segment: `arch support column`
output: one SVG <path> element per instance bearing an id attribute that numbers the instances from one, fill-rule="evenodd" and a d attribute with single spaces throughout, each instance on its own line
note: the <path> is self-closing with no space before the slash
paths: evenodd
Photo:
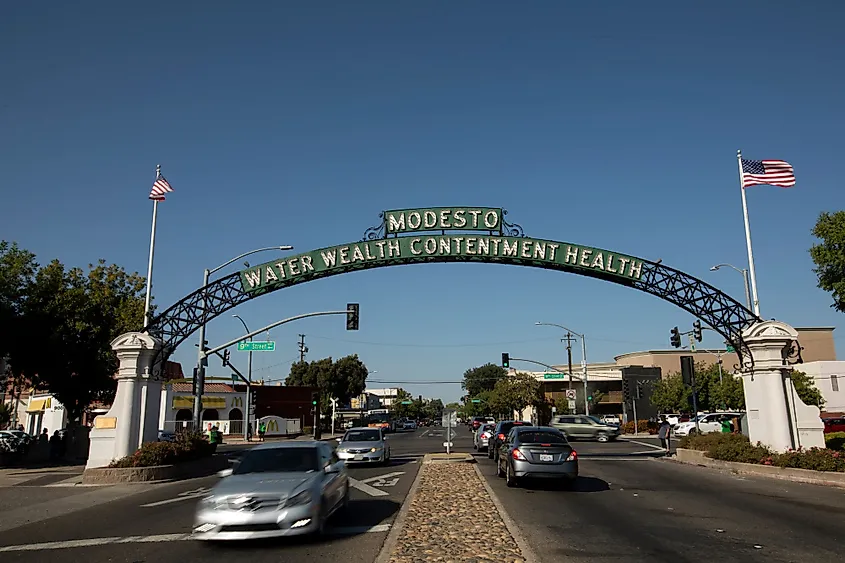
<path id="1" fill-rule="evenodd" d="M 798 345 L 798 332 L 788 324 L 777 321 L 763 321 L 755 324 L 743 331 L 743 339 L 753 357 L 753 364 L 743 366 L 742 376 L 748 423 L 749 437 L 752 443 L 760 442 L 776 451 L 825 446 L 823 428 L 818 407 L 804 404 L 798 396 L 790 377 L 793 368 L 787 360 L 791 348 Z"/>
<path id="2" fill-rule="evenodd" d="M 94 419 L 94 427 L 91 431 L 89 455 L 86 468 L 105 467 L 112 461 L 133 453 L 143 441 L 155 440 L 157 436 L 161 385 L 151 377 L 153 360 L 163 344 L 160 340 L 145 333 L 131 332 L 117 337 L 111 344 L 119 359 L 119 367 L 116 375 L 117 387 L 114 401 L 109 412 Z"/>

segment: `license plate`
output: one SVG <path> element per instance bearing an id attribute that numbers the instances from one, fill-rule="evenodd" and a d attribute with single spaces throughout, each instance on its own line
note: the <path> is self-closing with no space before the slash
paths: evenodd
<path id="1" fill-rule="evenodd" d="M 357 456 L 354 456 L 354 461 L 361 461 L 363 460 L 363 456 L 359 455 L 355 455 Z"/>
<path id="2" fill-rule="evenodd" d="M 540 461 L 545 461 L 549 462 L 553 461 L 553 455 L 547 454 L 540 454 Z"/>

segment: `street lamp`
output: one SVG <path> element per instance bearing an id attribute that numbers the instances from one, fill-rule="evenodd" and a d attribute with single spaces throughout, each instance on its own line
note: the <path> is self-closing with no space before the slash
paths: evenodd
<path id="1" fill-rule="evenodd" d="M 251 348 L 248 353 L 248 373 L 247 377 L 248 381 L 246 388 L 246 400 L 245 402 L 246 410 L 244 418 L 245 423 L 244 432 L 244 437 L 245 441 L 249 441 L 249 436 L 250 420 L 249 416 L 251 405 L 252 359 L 253 353 Z M 238 314 L 233 314 L 232 316 L 240 321 L 247 333 L 251 332 L 244 320 Z M 252 342 L 252 337 L 249 337 L 248 341 Z"/>
<path id="2" fill-rule="evenodd" d="M 752 309 L 752 303 L 748 273 L 748 269 L 741 269 L 726 263 L 713 266 L 709 269 L 712 271 L 717 271 L 722 267 L 728 267 L 733 269 L 743 276 L 746 299 L 746 305 L 749 310 L 754 312 L 759 318 L 759 303 L 754 303 Z"/>
<path id="3" fill-rule="evenodd" d="M 587 361 L 585 335 L 579 333 L 559 324 L 552 323 L 536 322 L 535 325 L 540 326 L 552 326 L 560 328 L 569 332 L 581 339 L 582 347 L 582 370 L 584 390 L 585 411 L 585 415 L 589 417 L 588 389 Z"/>
<path id="4" fill-rule="evenodd" d="M 199 339 L 195 386 L 193 422 L 195 430 L 200 430 L 201 418 L 201 398 L 203 391 L 205 375 L 204 368 L 207 361 L 204 356 L 206 325 L 205 321 L 206 305 L 206 287 L 209 281 L 210 275 L 245 257 L 256 253 L 273 250 L 292 250 L 294 246 L 286 245 L 278 245 L 280 246 L 265 247 L 248 251 L 237 256 L 212 269 L 205 269 L 203 276 L 203 283 L 201 287 L 202 295 L 202 321 L 199 328 Z"/>

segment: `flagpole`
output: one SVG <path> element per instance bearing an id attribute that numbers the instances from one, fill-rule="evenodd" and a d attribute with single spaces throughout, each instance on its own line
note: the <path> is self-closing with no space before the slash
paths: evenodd
<path id="1" fill-rule="evenodd" d="M 746 193 L 743 180 L 743 172 L 742 165 L 741 150 L 737 150 L 737 157 L 739 174 L 744 220 L 748 259 L 751 282 L 752 297 L 754 312 L 757 317 L 760 317 L 760 311 L 757 288 L 755 267 L 754 263 L 750 230 Z"/>
<path id="2" fill-rule="evenodd" d="M 148 266 L 146 284 L 146 289 L 144 315 L 144 329 L 148 327 L 149 319 L 153 266 L 156 229 L 157 211 L 158 200 L 154 198 L 153 203 L 152 225 L 151 232 Z M 156 171 L 156 181 L 161 176 L 160 171 L 161 166 L 157 164 Z"/>

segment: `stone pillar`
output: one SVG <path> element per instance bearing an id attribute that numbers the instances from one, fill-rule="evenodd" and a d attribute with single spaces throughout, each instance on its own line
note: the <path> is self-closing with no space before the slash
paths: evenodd
<path id="1" fill-rule="evenodd" d="M 798 333 L 793 327 L 779 321 L 765 321 L 751 326 L 743 332 L 743 338 L 753 358 L 753 366 L 746 364 L 743 368 L 742 376 L 746 405 L 749 436 L 752 443 L 759 442 L 777 451 L 784 451 L 801 447 L 824 447 L 823 425 L 818 407 L 803 404 L 795 392 L 790 376 L 793 367 L 785 360 L 793 343 L 797 345 Z"/>
<path id="2" fill-rule="evenodd" d="M 106 466 L 112 461 L 133 453 L 149 433 L 150 419 L 142 414 L 142 391 L 149 394 L 158 388 L 158 393 L 153 397 L 146 396 L 143 405 L 149 409 L 157 411 L 160 403 L 160 383 L 151 386 L 150 374 L 155 354 L 162 344 L 159 340 L 144 333 L 131 332 L 119 336 L 110 344 L 118 357 L 117 389 L 113 405 L 107 414 L 99 416 L 94 420 L 94 427 L 90 434 L 90 443 L 89 456 L 86 468 L 93 468 Z M 157 432 L 158 412 L 152 418 Z"/>

